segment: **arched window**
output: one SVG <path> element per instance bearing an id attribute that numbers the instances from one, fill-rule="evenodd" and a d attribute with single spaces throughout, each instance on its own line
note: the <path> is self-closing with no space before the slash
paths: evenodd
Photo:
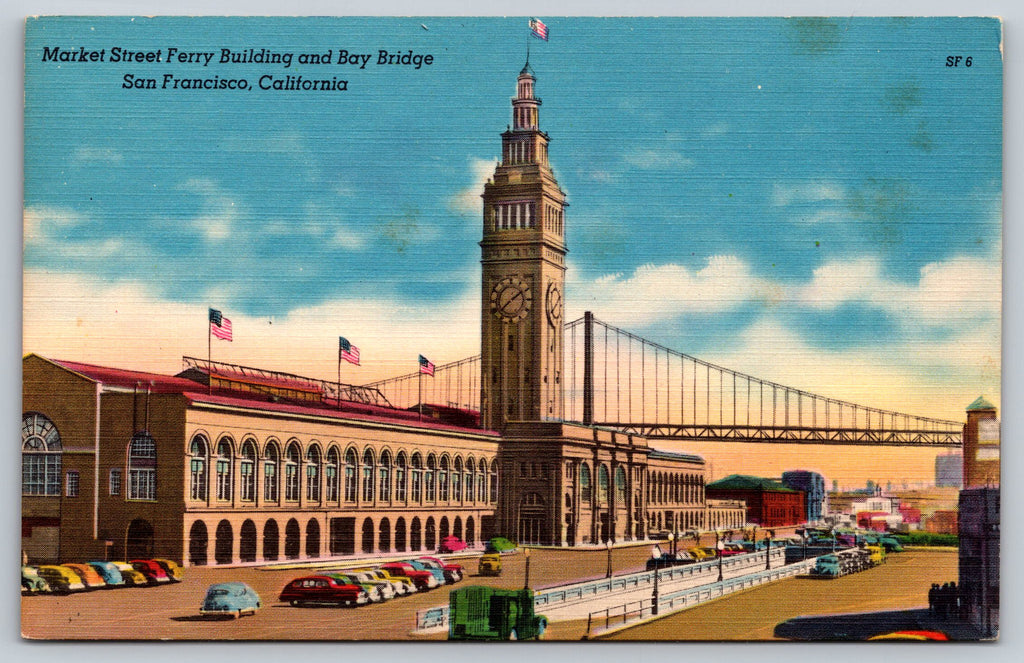
<path id="1" fill-rule="evenodd" d="M 381 501 L 387 502 L 391 501 L 391 485 L 392 457 L 389 451 L 385 450 L 381 454 L 380 462 L 378 470 L 379 476 L 378 494 Z"/>
<path id="2" fill-rule="evenodd" d="M 223 501 L 229 501 L 232 497 L 232 442 L 230 438 L 222 438 L 218 443 L 217 450 L 216 473 L 216 483 L 217 499 Z"/>
<path id="3" fill-rule="evenodd" d="M 207 463 L 208 447 L 206 438 L 201 435 L 195 435 L 192 440 L 190 447 L 190 499 L 197 501 L 205 501 L 207 497 Z"/>
<path id="4" fill-rule="evenodd" d="M 133 435 L 129 445 L 128 462 L 128 499 L 141 500 L 156 500 L 156 452 L 155 441 L 147 431 L 142 431 Z"/>
<path id="5" fill-rule="evenodd" d="M 327 456 L 327 462 L 325 470 L 326 480 L 326 498 L 328 502 L 338 502 L 340 493 L 339 488 L 339 474 L 340 456 L 337 447 L 332 446 L 329 450 Z"/>
<path id="6" fill-rule="evenodd" d="M 447 456 L 442 456 L 440 460 L 440 469 L 438 477 L 439 497 L 439 501 L 449 501 L 449 460 Z"/>
<path id="7" fill-rule="evenodd" d="M 473 458 L 468 458 L 466 462 L 465 470 L 465 489 L 466 501 L 472 502 L 475 498 L 475 463 Z"/>
<path id="8" fill-rule="evenodd" d="M 425 483 L 426 501 L 435 501 L 436 496 L 435 483 L 435 474 L 437 467 L 437 462 L 434 454 L 429 454 L 427 460 L 427 466 L 425 474 Z"/>
<path id="9" fill-rule="evenodd" d="M 407 459 L 404 452 L 399 452 L 396 459 L 395 470 L 395 497 L 396 501 L 402 502 L 406 501 L 407 493 L 406 485 L 407 481 Z M 396 538 L 397 536 L 397 524 L 396 526 Z"/>
<path id="10" fill-rule="evenodd" d="M 368 448 L 364 451 L 363 460 L 363 481 L 362 500 L 365 502 L 372 502 L 374 498 L 374 459 L 372 450 Z"/>
<path id="11" fill-rule="evenodd" d="M 589 466 L 585 461 L 580 466 L 580 476 L 581 504 L 589 506 L 592 500 L 591 472 Z"/>
<path id="12" fill-rule="evenodd" d="M 603 505 L 608 503 L 609 475 L 607 465 L 601 464 L 598 468 L 598 472 L 597 499 L 598 503 Z"/>
<path id="13" fill-rule="evenodd" d="M 456 457 L 453 463 L 453 470 L 451 479 L 452 489 L 452 500 L 456 502 L 462 502 L 462 461 L 461 457 Z"/>
<path id="14" fill-rule="evenodd" d="M 23 416 L 22 429 L 22 462 L 23 468 L 22 495 L 59 495 L 61 482 L 61 459 L 62 447 L 59 433 L 55 425 L 46 417 L 37 413 L 28 413 Z"/>
<path id="15" fill-rule="evenodd" d="M 422 455 L 417 452 L 412 455 L 411 464 L 411 502 L 418 503 L 422 502 L 422 492 L 423 470 Z"/>
<path id="16" fill-rule="evenodd" d="M 478 467 L 477 486 L 477 501 L 482 502 L 486 501 L 487 493 L 486 494 L 487 474 L 487 460 L 481 459 Z"/>
<path id="17" fill-rule="evenodd" d="M 357 463 L 357 457 L 354 449 L 350 448 L 345 452 L 345 501 L 352 503 L 356 502 L 357 488 L 356 489 L 357 473 L 356 467 Z"/>
<path id="18" fill-rule="evenodd" d="M 242 501 L 251 502 L 255 501 L 256 478 L 255 474 L 256 460 L 256 450 L 254 440 L 248 439 L 243 443 L 239 468 L 241 481 L 240 486 L 241 493 L 240 497 Z"/>
<path id="19" fill-rule="evenodd" d="M 306 470 L 307 480 L 306 484 L 307 492 L 306 499 L 311 502 L 319 502 L 320 498 L 320 486 L 321 456 L 319 447 L 314 444 L 309 447 L 306 457 Z"/>
<path id="20" fill-rule="evenodd" d="M 624 468 L 620 465 L 615 469 L 615 497 L 617 505 L 628 506 L 626 499 L 626 477 Z"/>
<path id="21" fill-rule="evenodd" d="M 279 475 L 278 470 L 280 458 L 278 448 L 275 443 L 271 442 L 267 444 L 264 455 L 263 471 L 264 475 L 264 501 L 269 502 L 277 502 L 279 498 Z"/>
<path id="22" fill-rule="evenodd" d="M 491 503 L 497 503 L 498 499 L 498 470 L 496 462 L 491 461 L 490 478 L 490 491 L 489 498 Z"/>
<path id="23" fill-rule="evenodd" d="M 291 442 L 287 448 L 285 455 L 285 501 L 299 501 L 300 489 L 299 468 L 301 457 L 297 443 Z"/>

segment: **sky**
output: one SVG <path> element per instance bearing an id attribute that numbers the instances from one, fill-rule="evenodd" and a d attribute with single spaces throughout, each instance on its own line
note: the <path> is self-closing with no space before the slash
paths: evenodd
<path id="1" fill-rule="evenodd" d="M 599 319 L 679 351 L 764 379 L 866 405 L 955 420 L 978 395 L 1000 403 L 1002 76 L 1000 24 L 992 19 L 613 19 L 549 18 L 550 41 L 530 38 L 526 18 L 208 19 L 30 18 L 26 31 L 23 352 L 173 374 L 184 355 L 207 356 L 207 307 L 219 308 L 234 323 L 234 342 L 214 341 L 213 359 L 334 379 L 339 334 L 361 348 L 363 366 L 343 368 L 343 380 L 357 383 L 412 372 L 420 353 L 439 364 L 479 353 L 481 201 L 482 185 L 493 172 L 528 43 L 553 169 L 568 198 L 566 320 L 592 310 Z M 138 78 L 246 78 L 253 87 L 263 74 L 348 80 L 345 92 L 123 89 L 128 73 Z M 296 54 L 292 64 L 219 64 L 222 49 Z M 44 62 L 44 48 L 105 50 L 104 62 Z M 380 50 L 434 56 L 431 65 L 376 64 Z M 162 54 L 158 63 L 110 62 L 113 47 Z M 209 66 L 164 61 L 170 48 L 215 54 Z M 336 64 L 340 50 L 372 56 L 366 67 Z M 329 52 L 332 65 L 298 64 L 298 55 Z M 971 66 L 946 67 L 946 56 L 971 57 Z"/>

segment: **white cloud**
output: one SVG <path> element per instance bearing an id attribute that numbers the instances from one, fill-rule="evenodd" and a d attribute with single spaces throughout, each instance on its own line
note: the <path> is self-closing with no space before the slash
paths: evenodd
<path id="1" fill-rule="evenodd" d="M 76 148 L 72 154 L 72 160 L 79 162 L 98 162 L 110 165 L 120 164 L 125 160 L 122 154 L 110 148 L 84 147 Z"/>
<path id="2" fill-rule="evenodd" d="M 482 201 L 481 196 L 486 182 L 493 176 L 497 163 L 496 159 L 471 159 L 469 167 L 472 182 L 465 188 L 456 193 L 449 199 L 448 206 L 454 213 L 475 215 L 477 221 L 482 215 Z"/>
<path id="3" fill-rule="evenodd" d="M 42 242 L 50 238 L 55 230 L 62 230 L 83 224 L 87 221 L 77 212 L 69 208 L 49 206 L 26 206 L 23 212 L 24 234 L 26 244 Z"/>
<path id="4" fill-rule="evenodd" d="M 234 199 L 214 182 L 206 178 L 191 178 L 178 187 L 182 190 L 200 195 L 203 199 L 202 207 L 204 212 L 197 217 L 188 221 L 190 225 L 210 243 L 222 243 L 232 238 L 235 231 L 235 223 L 240 215 Z"/>
<path id="5" fill-rule="evenodd" d="M 776 206 L 787 206 L 793 204 L 809 203 L 825 201 L 843 201 L 846 197 L 845 189 L 838 183 L 827 181 L 815 181 L 813 182 L 791 182 L 775 183 L 772 188 L 771 203 Z"/>

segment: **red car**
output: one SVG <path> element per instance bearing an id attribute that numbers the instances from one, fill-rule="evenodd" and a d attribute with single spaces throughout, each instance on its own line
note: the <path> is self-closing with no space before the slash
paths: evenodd
<path id="1" fill-rule="evenodd" d="M 720 553 L 723 558 L 725 557 L 736 556 L 746 554 L 746 550 L 739 544 L 729 542 L 731 543 L 726 543 Z"/>
<path id="2" fill-rule="evenodd" d="M 356 585 L 345 583 L 331 576 L 315 575 L 297 578 L 288 583 L 282 591 L 279 597 L 280 601 L 289 603 L 294 606 L 312 603 L 328 603 L 340 605 L 362 605 L 369 602 L 369 596 L 364 589 Z"/>
<path id="3" fill-rule="evenodd" d="M 153 560 L 136 559 L 129 561 L 133 568 L 143 574 L 149 584 L 165 583 L 170 582 L 170 578 L 163 567 Z"/>
<path id="4" fill-rule="evenodd" d="M 452 553 L 461 551 L 467 548 L 467 544 L 458 537 L 454 536 L 445 536 L 442 540 L 438 549 L 438 554 Z"/>
<path id="5" fill-rule="evenodd" d="M 460 581 L 465 575 L 465 571 L 463 565 L 451 563 L 432 556 L 422 556 L 417 558 L 417 561 L 423 562 L 427 562 L 443 570 L 447 582 L 452 583 Z"/>
<path id="6" fill-rule="evenodd" d="M 429 571 L 419 570 L 405 562 L 393 562 L 377 567 L 393 575 L 404 576 L 410 578 L 419 591 L 425 591 L 439 586 L 440 584 L 434 574 Z"/>

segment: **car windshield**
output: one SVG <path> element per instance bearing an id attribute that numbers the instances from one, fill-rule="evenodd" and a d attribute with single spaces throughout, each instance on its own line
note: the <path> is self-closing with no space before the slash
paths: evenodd
<path id="1" fill-rule="evenodd" d="M 229 594 L 228 590 L 224 589 L 212 589 L 208 592 L 208 596 L 214 597 L 215 596 L 225 596 Z"/>

